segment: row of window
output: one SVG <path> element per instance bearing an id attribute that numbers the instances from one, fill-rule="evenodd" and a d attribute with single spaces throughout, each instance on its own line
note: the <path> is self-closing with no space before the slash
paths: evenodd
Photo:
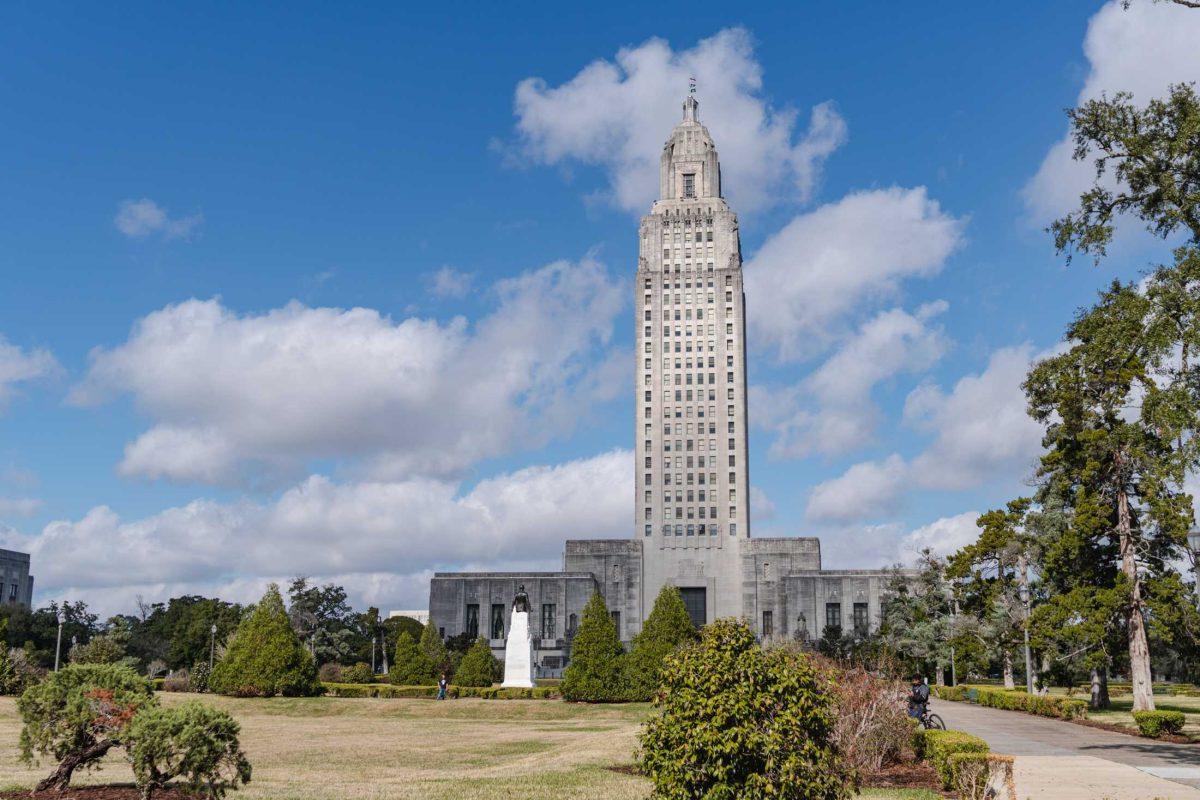
<path id="1" fill-rule="evenodd" d="M 691 418 L 693 414 L 693 406 L 679 407 L 664 406 L 663 411 L 664 418 L 669 419 L 673 417 L 677 419 L 682 418 L 684 409 L 686 408 L 686 417 Z M 644 418 L 648 419 L 651 418 L 651 408 L 648 406 L 644 406 Z M 727 406 L 727 416 L 732 417 L 734 414 L 734 406 L 731 404 Z M 699 418 L 704 416 L 704 406 L 697 406 Z M 709 412 L 711 417 L 713 407 L 709 406 Z"/>
<path id="2" fill-rule="evenodd" d="M 716 523 L 683 524 L 678 523 L 674 524 L 664 524 L 661 529 L 664 536 L 692 536 L 717 535 L 720 531 L 720 525 Z M 653 532 L 653 524 L 645 524 L 644 529 L 644 535 L 649 538 Z M 729 523 L 729 533 L 732 537 L 737 535 L 737 523 Z"/>
<path id="3" fill-rule="evenodd" d="M 705 384 L 705 373 L 674 373 L 673 376 L 669 375 L 664 375 L 664 384 L 669 385 L 673 381 L 674 386 L 689 385 L 701 385 Z M 644 386 L 652 385 L 653 378 L 649 372 L 644 375 Z M 708 377 L 707 384 L 716 384 L 716 373 L 707 373 Z M 732 383 L 734 380 L 734 372 L 727 372 L 727 378 L 726 383 Z"/>
<path id="4" fill-rule="evenodd" d="M 706 473 L 702 472 L 696 473 L 688 472 L 686 475 L 686 485 L 694 485 L 693 476 L 697 474 L 698 478 L 697 485 L 705 485 L 705 476 L 708 475 L 708 484 L 715 486 L 717 483 L 716 473 Z M 684 485 L 684 473 L 674 473 L 675 477 L 674 482 L 675 485 Z M 664 485 L 672 485 L 672 473 L 667 472 L 663 474 L 664 481 Z M 733 472 L 729 472 L 729 485 L 736 485 L 736 474 Z M 651 473 L 645 473 L 645 485 L 652 485 L 653 479 Z"/>
<path id="5" fill-rule="evenodd" d="M 713 242 L 713 230 L 706 231 L 682 232 L 684 242 Z M 663 231 L 662 236 L 664 244 L 668 243 L 672 241 L 676 244 L 681 243 L 681 232 L 677 226 L 673 232 Z M 690 237 L 694 235 L 694 239 Z"/>
<path id="6" fill-rule="evenodd" d="M 693 423 L 684 423 L 674 425 L 674 434 L 679 435 L 685 434 L 688 435 L 693 435 Z M 703 435 L 705 432 L 705 423 L 702 422 L 698 424 L 694 432 Z M 716 422 L 710 421 L 708 424 L 707 433 L 711 434 L 715 434 Z M 663 433 L 668 436 L 672 434 L 672 425 L 669 423 L 665 423 Z M 731 418 L 728 422 L 728 432 L 733 433 L 735 429 L 735 422 Z M 704 406 L 698 407 L 699 413 L 698 417 L 704 417 Z M 712 407 L 708 407 L 710 416 L 715 416 L 715 411 Z M 646 425 L 646 433 L 649 434 L 649 424 Z"/>
<path id="7" fill-rule="evenodd" d="M 674 358 L 674 369 L 684 369 L 703 368 L 704 357 L 697 357 L 693 368 L 693 360 L 690 358 L 683 359 L 679 358 Z M 672 367 L 670 358 L 663 358 L 663 367 L 664 371 L 670 370 Z M 734 355 L 730 353 L 726 358 L 726 366 L 731 368 L 734 364 Z M 648 370 L 652 367 L 652 358 L 644 358 L 644 368 Z M 715 366 L 715 356 L 708 356 L 707 366 L 711 368 Z"/>
<path id="8" fill-rule="evenodd" d="M 706 302 L 711 305 L 715 302 L 715 292 L 710 290 L 706 294 L 698 290 L 694 295 L 691 291 L 682 292 L 678 291 L 679 287 L 677 281 L 676 286 L 676 292 L 672 295 L 667 285 L 662 293 L 662 302 L 663 306 L 680 305 L 698 305 Z M 644 307 L 649 308 L 653 307 L 653 298 L 651 292 L 647 291 L 644 296 Z M 725 303 L 733 303 L 733 294 L 731 290 L 726 290 Z M 689 281 L 684 285 L 690 289 L 692 283 Z M 701 283 L 697 280 L 697 290 Z M 713 284 L 710 279 L 709 286 Z"/>
<path id="9" fill-rule="evenodd" d="M 644 288 L 648 290 L 653 288 L 653 279 L 647 276 L 644 280 Z M 733 287 L 732 275 L 725 275 L 725 287 Z M 710 289 L 713 285 L 712 278 L 707 278 L 707 285 Z M 678 279 L 676 280 L 674 286 L 676 289 L 680 288 Z M 669 282 L 663 285 L 665 289 L 670 286 Z M 696 287 L 699 288 L 699 279 L 697 281 Z"/>
<path id="10" fill-rule="evenodd" d="M 706 519 L 706 510 L 709 518 L 718 519 L 717 507 L 713 506 L 684 507 L 676 506 L 666 506 L 663 513 L 664 519 L 698 519 L 702 520 Z M 650 521 L 653 517 L 652 507 L 644 507 L 644 519 Z M 736 506 L 729 506 L 729 518 L 736 518 Z"/>
<path id="11" fill-rule="evenodd" d="M 686 492 L 686 502 L 691 503 L 698 499 L 699 502 L 705 502 L 706 498 L 706 489 L 700 489 L 695 491 L 689 488 Z M 674 497 L 674 502 L 683 504 L 685 496 L 683 489 L 675 490 Z M 648 489 L 644 490 L 644 503 L 650 503 L 652 498 L 652 491 Z M 672 493 L 668 489 L 664 494 L 664 501 L 667 505 L 672 503 Z M 729 500 L 732 504 L 736 499 L 736 489 L 732 487 L 729 491 Z M 709 497 L 713 500 L 717 499 L 717 494 L 715 490 L 709 491 Z"/>
<path id="12" fill-rule="evenodd" d="M 557 619 L 556 604 L 541 604 L 541 626 L 537 629 L 542 639 L 557 639 Z M 505 638 L 505 622 L 508 608 L 508 604 L 490 604 L 490 638 L 494 640 Z M 473 639 L 479 637 L 479 604 L 465 604 L 464 630 Z M 573 636 L 577 625 L 577 618 L 575 614 L 570 614 L 565 635 L 569 637 Z"/>
<path id="13" fill-rule="evenodd" d="M 686 346 L 681 347 L 681 340 L 675 338 L 673 352 L 678 354 L 682 351 L 693 353 L 693 340 L 689 338 L 682 343 Z M 647 332 L 644 347 L 645 353 L 653 353 L 653 343 L 650 339 L 650 333 Z M 695 341 L 695 352 L 700 353 L 705 351 L 704 341 Z M 715 342 L 712 338 L 707 343 L 707 349 L 709 353 L 715 352 Z M 671 342 L 665 342 L 663 348 L 663 354 L 672 352 Z M 726 338 L 726 350 L 733 350 L 733 338 Z"/>
<path id="14" fill-rule="evenodd" d="M 707 398 L 703 389 L 694 390 L 688 389 L 675 389 L 672 394 L 671 390 L 663 391 L 663 403 L 679 402 L 708 401 L 716 401 L 716 389 L 707 389 Z M 648 403 L 652 402 L 652 391 L 646 390 L 644 394 L 644 402 Z M 734 387 L 729 387 L 726 394 L 728 400 L 734 400 Z"/>

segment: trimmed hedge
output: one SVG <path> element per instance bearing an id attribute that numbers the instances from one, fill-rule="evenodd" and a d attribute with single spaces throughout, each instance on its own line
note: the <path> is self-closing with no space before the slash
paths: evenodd
<path id="1" fill-rule="evenodd" d="M 954 782 L 954 788 L 962 800 L 984 800 L 988 796 L 987 791 L 994 775 L 999 775 L 1006 785 L 1012 785 L 1014 756 L 972 752 L 956 752 L 949 757 L 949 763 Z"/>
<path id="2" fill-rule="evenodd" d="M 954 754 L 970 753 L 985 754 L 989 752 L 989 747 L 983 739 L 961 731 L 953 730 L 928 730 L 924 732 L 921 750 L 924 755 L 931 763 L 940 778 L 944 789 L 951 790 L 955 787 L 955 764 L 950 760 Z"/>
<path id="3" fill-rule="evenodd" d="M 353 698 L 431 698 L 436 697 L 438 689 L 437 685 L 429 686 L 410 686 L 386 684 L 348 684 L 327 683 L 323 684 L 327 694 L 334 697 Z M 474 687 L 450 685 L 447 689 L 447 696 L 451 698 L 473 698 L 506 700 L 513 699 L 556 699 L 561 697 L 557 687 L 536 687 L 530 688 Z"/>
<path id="4" fill-rule="evenodd" d="M 1042 716 L 1066 720 L 1087 719 L 1087 701 L 1054 695 L 1030 695 L 1022 691 L 997 690 L 992 688 L 971 686 L 966 688 L 968 698 L 973 693 L 978 704 L 987 707 L 1024 712 Z"/>
<path id="5" fill-rule="evenodd" d="M 932 696 L 938 699 L 950 701 L 966 701 L 967 699 L 965 687 L 961 685 L 951 686 L 939 686 L 935 685 L 930 687 Z"/>
<path id="6" fill-rule="evenodd" d="M 1170 710 L 1157 710 L 1155 711 L 1133 711 L 1133 717 L 1141 734 L 1152 737 L 1158 737 L 1165 734 L 1177 734 L 1181 732 L 1185 722 L 1185 716 L 1183 712 Z"/>

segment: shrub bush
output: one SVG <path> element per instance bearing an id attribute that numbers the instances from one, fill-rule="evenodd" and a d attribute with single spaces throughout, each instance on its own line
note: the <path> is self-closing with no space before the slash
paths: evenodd
<path id="1" fill-rule="evenodd" d="M 325 689 L 329 696 L 347 698 L 432 698 L 437 695 L 437 686 L 401 686 L 385 684 L 325 684 Z M 474 687 L 450 685 L 447 691 L 448 697 L 455 698 L 508 699 L 556 699 L 561 696 L 557 687 L 544 687 L 522 688 L 514 687 L 504 688 L 492 686 L 486 687 Z"/>
<path id="2" fill-rule="evenodd" d="M 31 661 L 25 650 L 16 648 L 8 649 L 4 643 L 4 620 L 0 625 L 0 695 L 20 695 L 27 688 L 41 681 L 47 671 L 39 667 Z"/>
<path id="3" fill-rule="evenodd" d="M 493 655 L 487 641 L 482 638 L 478 638 L 463 657 L 454 676 L 454 684 L 461 687 L 489 687 L 495 682 L 499 674 L 500 665 L 498 661 Z"/>
<path id="4" fill-rule="evenodd" d="M 348 683 L 371 683 L 375 681 L 376 677 L 372 671 L 370 665 L 362 662 L 359 662 L 349 667 L 343 668 L 341 676 L 341 682 Z"/>
<path id="5" fill-rule="evenodd" d="M 204 693 L 208 691 L 211 672 L 207 661 L 196 662 L 190 671 L 188 681 L 188 690 L 197 693 Z"/>
<path id="6" fill-rule="evenodd" d="M 627 699 L 628 694 L 623 684 L 625 654 L 615 626 L 610 616 L 602 595 L 594 593 L 585 607 L 580 625 L 572 642 L 570 661 L 565 671 L 562 686 L 563 697 L 569 701 L 584 702 L 620 702 Z"/>
<path id="7" fill-rule="evenodd" d="M 1146 736 L 1157 737 L 1164 735 L 1179 734 L 1182 730 L 1185 723 L 1185 716 L 1183 712 L 1168 710 L 1157 710 L 1155 711 L 1133 711 L 1133 717 L 1140 733 Z"/>
<path id="8" fill-rule="evenodd" d="M 321 665 L 318 671 L 319 680 L 323 682 L 344 682 L 343 669 L 342 665 L 335 662 L 329 662 Z"/>
<path id="9" fill-rule="evenodd" d="M 182 778 L 187 788 L 211 798 L 222 798 L 228 790 L 250 781 L 252 769 L 239 744 L 240 727 L 230 715 L 198 701 L 189 701 L 175 707 L 146 709 L 135 716 L 126 733 L 126 746 L 136 782 L 144 800 L 150 800 L 155 790 L 160 789 L 173 779 Z"/>
<path id="10" fill-rule="evenodd" d="M 642 629 L 633 639 L 632 650 L 625 659 L 626 673 L 625 684 L 631 700 L 650 701 L 658 688 L 660 675 L 665 657 L 684 644 L 697 640 L 697 632 L 690 619 L 678 588 L 670 585 L 664 585 L 655 601 L 653 608 Z"/>
<path id="11" fill-rule="evenodd" d="M 398 635 L 395 653 L 395 659 L 388 676 L 389 682 L 399 685 L 422 685 L 436 682 L 434 666 L 425 653 L 405 630 Z"/>
<path id="12" fill-rule="evenodd" d="M 159 688 L 163 691 L 168 692 L 186 692 L 190 690 L 190 672 L 185 668 L 173 672 L 164 677 Z"/>
<path id="13" fill-rule="evenodd" d="M 973 690 L 975 694 L 975 700 L 979 705 L 1007 710 L 1023 711 L 1028 713 L 1066 720 L 1087 718 L 1087 701 L 1053 695 L 1030 695 L 1024 692 L 972 686 L 963 688 L 968 689 L 968 698 Z"/>
<path id="14" fill-rule="evenodd" d="M 287 696 L 311 696 L 321 693 L 315 664 L 292 628 L 277 585 L 271 584 L 261 601 L 240 624 L 220 661 L 216 664 L 209 681 L 211 690 L 224 695 L 269 697 L 279 694 Z"/>
<path id="15" fill-rule="evenodd" d="M 742 622 L 724 618 L 704 627 L 700 642 L 667 657 L 662 673 L 662 689 L 654 700 L 662 713 L 651 718 L 640 733 L 639 765 L 653 783 L 655 798 L 738 798 L 744 800 L 785 797 L 812 800 L 840 800 L 853 794 L 853 776 L 832 745 L 833 711 L 823 681 L 804 654 L 783 648 L 765 652 L 759 648 L 750 629 Z"/>
<path id="16" fill-rule="evenodd" d="M 48 676 L 46 680 L 25 690 L 17 704 L 23 723 L 19 743 L 22 761 L 32 763 L 37 754 L 53 757 L 58 763 L 57 770 L 37 785 L 37 791 L 62 790 L 68 786 L 75 770 L 93 768 L 120 740 L 134 715 L 142 709 L 157 705 L 149 682 L 127 667 L 112 665 L 70 665 Z"/>
<path id="17" fill-rule="evenodd" d="M 954 788 L 955 778 L 950 757 L 958 753 L 970 753 L 987 754 L 989 749 L 985 741 L 978 737 L 956 730 L 926 730 L 923 736 L 923 752 L 938 774 L 944 789 L 949 790 Z"/>
<path id="18" fill-rule="evenodd" d="M 966 688 L 960 685 L 952 686 L 939 686 L 935 685 L 930 687 L 932 695 L 937 699 L 960 702 L 967 701 Z"/>
<path id="19" fill-rule="evenodd" d="M 443 672 L 449 673 L 451 669 L 451 663 L 448 650 L 432 620 L 430 620 L 423 629 L 419 643 L 420 648 L 433 667 L 435 679 Z"/>
<path id="20" fill-rule="evenodd" d="M 874 772 L 886 765 L 898 762 L 912 739 L 913 722 L 906 712 L 907 689 L 902 683 L 880 679 L 860 668 L 840 668 L 831 666 L 826 668 L 836 714 L 832 737 L 833 744 L 852 767 L 861 771 Z"/>
<path id="21" fill-rule="evenodd" d="M 950 756 L 949 761 L 955 789 L 962 800 L 979 800 L 1009 796 L 1008 787 L 1012 783 L 1014 758 L 1010 756 L 987 753 L 959 752 Z"/>

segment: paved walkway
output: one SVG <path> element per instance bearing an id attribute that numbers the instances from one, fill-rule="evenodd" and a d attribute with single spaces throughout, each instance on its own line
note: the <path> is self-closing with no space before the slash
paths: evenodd
<path id="1" fill-rule="evenodd" d="M 1016 756 L 1015 773 L 1018 800 L 1050 798 L 1057 800 L 1156 800 L 1200 800 L 1200 745 L 1170 744 L 1016 712 L 998 710 L 960 702 L 934 701 L 933 710 L 945 720 L 947 727 L 966 731 L 983 738 L 994 752 Z"/>

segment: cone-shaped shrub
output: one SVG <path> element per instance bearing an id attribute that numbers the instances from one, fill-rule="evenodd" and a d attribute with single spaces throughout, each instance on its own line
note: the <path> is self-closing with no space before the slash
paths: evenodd
<path id="1" fill-rule="evenodd" d="M 422 651 L 432 664 L 436 674 L 440 675 L 441 671 L 449 671 L 450 661 L 447 649 L 437 629 L 431 619 L 426 625 L 422 632 L 419 644 Z"/>
<path id="2" fill-rule="evenodd" d="M 804 798 L 808 800 L 843 800 L 854 793 L 852 776 L 830 742 L 835 714 L 823 681 L 804 653 L 782 648 L 764 652 L 745 623 L 725 618 L 704 627 L 700 642 L 667 657 L 662 672 L 662 689 L 655 698 L 661 713 L 650 718 L 640 735 L 640 766 L 654 784 L 654 797 L 669 798 L 715 797 L 760 800 L 767 798 Z"/>
<path id="3" fill-rule="evenodd" d="M 682 645 L 696 640 L 697 632 L 688 614 L 680 593 L 676 587 L 667 584 L 660 591 L 650 615 L 644 624 L 640 633 L 634 636 L 632 650 L 626 660 L 626 683 L 631 700 L 651 701 L 659 685 L 659 679 L 665 658 Z"/>
<path id="4" fill-rule="evenodd" d="M 493 655 L 487 642 L 482 638 L 478 638 L 467 651 L 457 669 L 454 676 L 454 684 L 458 686 L 477 687 L 490 687 L 495 681 L 499 674 L 499 662 Z"/>
<path id="5" fill-rule="evenodd" d="M 435 668 L 431 661 L 407 632 L 403 631 L 398 636 L 395 653 L 395 659 L 388 676 L 389 682 L 399 685 L 430 685 L 436 682 Z"/>
<path id="6" fill-rule="evenodd" d="M 224 695 L 269 697 L 279 694 L 287 696 L 313 696 L 321 693 L 317 667 L 292 628 L 277 585 L 271 583 L 267 592 L 251 614 L 241 622 L 224 656 L 215 666 L 209 679 L 209 690 Z"/>
<path id="7" fill-rule="evenodd" d="M 585 607 L 579 628 L 572 642 L 570 659 L 561 688 L 565 700 L 584 702 L 620 702 L 627 699 L 623 676 L 625 654 L 615 626 L 610 616 L 603 598 L 599 593 L 595 593 Z"/>

